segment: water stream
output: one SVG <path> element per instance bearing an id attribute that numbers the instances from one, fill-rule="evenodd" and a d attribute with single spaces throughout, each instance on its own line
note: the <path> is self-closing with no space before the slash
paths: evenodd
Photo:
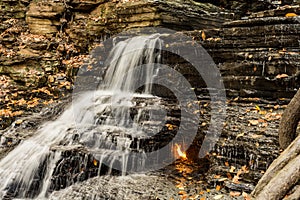
<path id="1" fill-rule="evenodd" d="M 64 111 L 62 115 L 55 120 L 44 124 L 33 137 L 21 142 L 16 148 L 0 161 L 0 199 L 16 198 L 20 199 L 29 198 L 35 198 L 40 199 L 47 198 L 51 184 L 51 178 L 57 164 L 61 159 L 62 150 L 53 148 L 63 142 L 64 146 L 68 146 L 71 148 L 79 144 L 84 145 L 84 148 L 94 153 L 98 160 L 112 167 L 116 162 L 124 175 L 127 170 L 127 155 L 132 144 L 132 138 L 147 136 L 147 131 L 141 127 L 141 119 L 145 114 L 145 109 L 140 108 L 134 118 L 131 113 L 131 110 L 134 105 L 131 98 L 140 98 L 147 99 L 156 98 L 158 103 L 153 103 L 151 110 L 159 110 L 160 107 L 158 98 L 151 95 L 152 85 L 148 84 L 155 75 L 156 72 L 153 63 L 158 62 L 160 58 L 160 53 L 158 50 L 162 44 L 158 34 L 147 36 L 139 36 L 117 43 L 113 48 L 108 58 L 109 64 L 104 80 L 96 91 L 88 91 L 77 96 L 71 105 Z M 147 64 L 147 68 L 143 69 L 135 70 L 135 66 Z M 135 93 L 139 86 L 135 84 L 144 83 L 144 87 L 139 90 L 139 94 Z M 74 142 L 74 134 L 69 134 L 75 132 L 78 137 L 77 142 Z M 137 144 L 136 151 L 140 151 Z M 114 140 L 113 146 L 110 140 Z"/>

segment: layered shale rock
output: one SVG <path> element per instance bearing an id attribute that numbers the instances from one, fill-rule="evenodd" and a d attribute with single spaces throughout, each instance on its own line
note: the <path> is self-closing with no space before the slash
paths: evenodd
<path id="1" fill-rule="evenodd" d="M 286 6 L 275 9 L 251 14 L 247 19 L 232 21 L 224 24 L 224 28 L 218 29 L 203 30 L 206 35 L 205 40 L 200 36 L 204 33 L 197 31 L 190 34 L 198 39 L 208 51 L 215 61 L 219 66 L 224 79 L 225 86 L 229 95 L 252 96 L 269 98 L 286 97 L 292 97 L 295 92 L 295 89 L 299 88 L 299 63 L 300 53 L 299 42 L 300 20 L 298 16 L 300 10 L 299 6 Z"/>
<path id="2" fill-rule="evenodd" d="M 169 28 L 175 30 L 190 30 L 217 27 L 221 26 L 224 22 L 233 17 L 233 14 L 224 9 L 219 8 L 211 4 L 197 3 L 190 1 L 183 1 L 179 0 L 173 1 L 156 1 L 152 0 L 130 1 L 121 0 L 123 1 L 110 1 L 99 3 L 99 5 L 92 10 L 83 12 L 77 8 L 73 11 L 72 19 L 68 25 L 67 32 L 76 45 L 83 47 L 87 47 L 91 41 L 99 41 L 106 37 L 129 29 L 153 26 Z"/>
<path id="3" fill-rule="evenodd" d="M 57 27 L 62 25 L 63 21 L 61 20 L 60 20 L 65 11 L 65 6 L 63 2 L 55 1 L 42 1 L 40 2 L 31 2 L 29 8 L 28 12 L 26 14 L 26 21 L 29 26 L 31 33 L 38 34 L 42 34 L 55 33 L 58 31 Z"/>

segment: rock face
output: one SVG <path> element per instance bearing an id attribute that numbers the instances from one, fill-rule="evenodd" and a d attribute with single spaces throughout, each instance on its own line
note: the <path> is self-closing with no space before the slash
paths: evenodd
<path id="1" fill-rule="evenodd" d="M 168 1 L 156 0 L 64 0 L 28 1 L 2 0 L 0 15 L 0 100 L 0 130 L 5 128 L 26 111 L 40 111 L 39 107 L 46 105 L 59 98 L 59 94 L 71 91 L 73 82 L 79 68 L 83 70 L 89 74 L 89 70 L 96 70 L 103 65 L 109 48 L 99 46 L 100 42 L 113 35 L 132 28 L 153 26 L 169 28 L 191 36 L 205 47 L 221 70 L 228 96 L 260 97 L 276 99 L 283 97 L 291 97 L 300 85 L 299 74 L 299 33 L 300 29 L 299 16 L 300 12 L 298 0 L 272 1 L 228 1 L 224 0 L 216 1 L 189 1 L 182 0 Z M 255 123 L 259 123 L 259 127 L 266 128 L 269 121 L 277 121 L 280 117 L 271 115 L 261 120 L 261 114 L 257 112 L 257 116 L 249 122 L 245 117 L 254 105 L 241 106 L 243 111 L 239 110 L 240 104 L 232 103 L 232 115 L 227 116 L 229 122 L 226 126 L 216 149 L 214 163 L 219 164 L 210 169 L 217 175 L 227 176 L 228 166 L 224 166 L 224 162 L 230 158 L 230 162 L 236 163 L 239 168 L 248 164 L 256 172 L 246 173 L 245 178 L 254 185 L 261 176 L 258 170 L 265 170 L 279 152 L 276 143 L 276 136 L 272 130 L 277 129 L 277 122 L 272 127 L 262 131 L 257 130 Z M 199 76 L 195 76 L 191 65 L 182 59 L 166 54 L 165 64 L 173 61 L 172 66 L 183 74 L 194 84 L 196 90 L 201 94 L 205 85 Z M 73 154 L 66 151 L 64 159 L 64 168 L 60 174 L 56 174 L 55 180 L 64 187 L 68 185 L 70 174 L 64 176 L 70 161 L 82 162 L 84 155 L 71 150 Z M 92 158 L 88 158 L 91 173 L 83 174 L 82 180 L 95 175 L 95 165 Z M 14 141 L 10 136 L 4 136 L 5 145 L 15 145 L 19 140 Z M 90 62 L 84 62 L 89 58 L 89 52 L 94 49 L 94 54 L 101 55 Z M 245 146 L 242 139 L 250 140 L 252 144 Z M 221 184 L 230 189 L 237 187 L 230 184 Z M 85 79 L 93 82 L 93 77 L 86 76 Z M 246 135 L 240 133 L 250 127 Z M 275 152 L 276 155 L 268 156 L 269 151 Z M 242 121 L 242 126 L 232 123 Z M 24 126 L 22 122 L 18 121 L 17 125 Z M 187 45 L 178 43 L 169 45 Z M 209 178 L 213 182 L 218 182 L 213 178 Z M 81 172 L 74 170 L 75 175 Z M 266 109 L 270 109 L 266 105 L 262 105 Z M 78 160 L 71 160 L 77 156 Z M 202 123 L 205 128 L 208 124 Z M 233 152 L 236 157 L 231 157 Z M 245 189 L 251 190 L 251 186 Z"/>
<path id="2" fill-rule="evenodd" d="M 300 12 L 300 6 L 287 6 L 276 9 L 253 13 L 244 20 L 238 20 L 225 23 L 223 28 L 219 29 L 203 30 L 207 34 L 204 41 L 199 31 L 195 31 L 191 35 L 198 39 L 219 66 L 224 79 L 224 83 L 229 95 L 235 95 L 270 98 L 287 97 L 292 97 L 295 93 L 294 89 L 299 87 L 299 48 L 298 39 L 299 41 L 300 20 L 297 16 Z"/>
<path id="3" fill-rule="evenodd" d="M 31 2 L 29 8 L 29 9 L 26 14 L 26 22 L 29 26 L 31 33 L 36 34 L 48 34 L 55 33 L 58 31 L 58 27 L 63 25 L 63 20 L 60 20 L 63 16 L 65 12 L 65 5 L 61 2 L 45 1 L 41 1 L 43 2 Z"/>

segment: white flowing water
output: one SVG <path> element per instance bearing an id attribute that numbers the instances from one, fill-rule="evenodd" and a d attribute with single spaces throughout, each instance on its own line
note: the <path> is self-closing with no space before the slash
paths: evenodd
<path id="1" fill-rule="evenodd" d="M 80 142 L 87 145 L 88 150 L 97 152 L 98 158 L 100 162 L 105 157 L 109 156 L 111 161 L 111 165 L 117 160 L 121 163 L 122 171 L 126 171 L 126 149 L 129 148 L 132 141 L 123 135 L 133 135 L 134 137 L 146 134 L 138 127 L 139 113 L 135 119 L 130 118 L 130 107 L 133 107 L 131 99 L 133 97 L 150 98 L 151 84 L 145 84 L 143 91 L 139 94 L 134 94 L 135 90 L 140 86 L 135 83 L 149 83 L 155 74 L 154 65 L 148 64 L 146 69 L 135 70 L 135 67 L 143 64 L 154 63 L 160 59 L 160 53 L 158 50 L 162 44 L 158 34 L 148 36 L 140 36 L 122 41 L 115 45 L 108 59 L 109 61 L 108 67 L 103 83 L 97 91 L 90 91 L 80 95 L 64 113 L 54 121 L 45 123 L 33 137 L 21 142 L 16 148 L 0 161 L 0 199 L 13 197 L 22 198 L 34 198 L 41 199 L 46 198 L 51 182 L 51 178 L 57 163 L 61 158 L 61 150 L 51 150 L 52 147 L 58 144 L 63 140 L 66 140 L 65 145 L 72 145 L 72 141 L 68 135 L 68 131 L 71 129 L 75 130 L 80 136 Z M 115 149 L 112 147 L 106 134 L 110 132 L 118 133 Z M 96 132 L 103 133 L 95 138 Z M 31 191 L 38 187 L 40 191 Z M 114 113 L 109 115 L 106 113 Z M 104 119 L 100 118 L 104 115 Z"/>

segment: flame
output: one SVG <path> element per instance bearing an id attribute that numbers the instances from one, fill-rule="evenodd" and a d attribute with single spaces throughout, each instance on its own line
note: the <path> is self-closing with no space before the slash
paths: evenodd
<path id="1" fill-rule="evenodd" d="M 98 165 L 98 161 L 94 159 L 93 162 L 94 166 L 97 166 Z"/>
<path id="2" fill-rule="evenodd" d="M 176 144 L 174 145 L 176 145 L 176 149 L 179 156 L 183 159 L 187 159 L 187 156 L 185 152 L 182 152 L 181 147 L 180 145 Z"/>

